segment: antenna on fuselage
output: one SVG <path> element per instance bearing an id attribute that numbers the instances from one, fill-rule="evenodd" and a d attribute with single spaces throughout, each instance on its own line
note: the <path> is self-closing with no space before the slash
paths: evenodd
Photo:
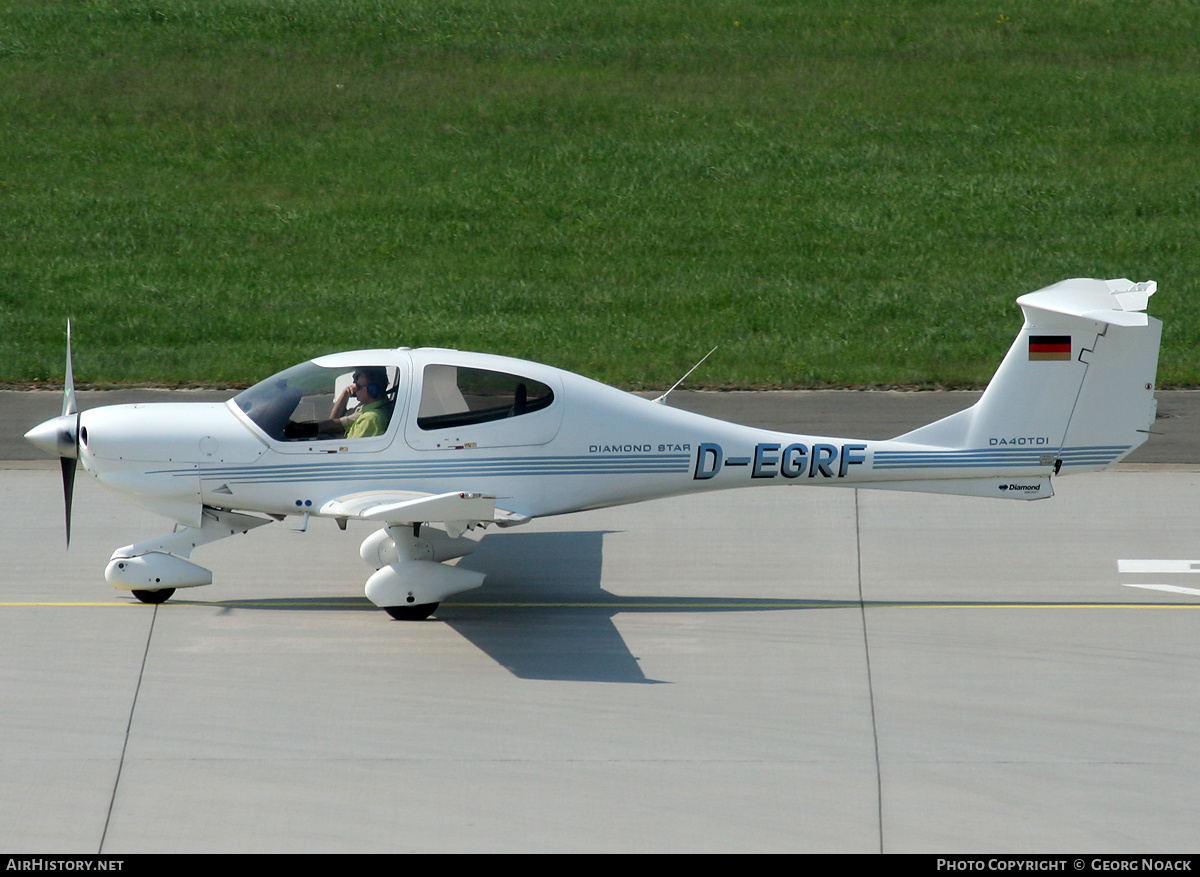
<path id="1" fill-rule="evenodd" d="M 673 391 L 712 354 L 718 348 L 715 346 L 690 369 L 669 389 L 661 395 L 651 401 L 660 404 L 664 404 L 668 395 Z"/>

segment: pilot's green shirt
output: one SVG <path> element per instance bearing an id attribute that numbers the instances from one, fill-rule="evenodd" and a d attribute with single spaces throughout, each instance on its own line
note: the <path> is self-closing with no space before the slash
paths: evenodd
<path id="1" fill-rule="evenodd" d="M 385 403 L 380 400 L 365 404 L 347 432 L 347 438 L 351 439 L 381 435 L 387 427 L 387 416 L 383 409 Z"/>

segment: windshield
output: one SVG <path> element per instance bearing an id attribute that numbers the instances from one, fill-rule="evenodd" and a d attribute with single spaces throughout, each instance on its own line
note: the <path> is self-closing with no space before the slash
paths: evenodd
<path id="1" fill-rule="evenodd" d="M 353 421 L 368 412 L 377 425 L 369 434 L 380 434 L 386 427 L 394 408 L 397 379 L 397 368 L 365 365 L 352 370 L 321 367 L 311 362 L 306 362 L 272 376 L 237 395 L 233 401 L 254 423 L 272 438 L 279 441 L 307 441 L 358 437 L 353 430 Z M 355 379 L 360 379 L 369 392 L 354 394 Z M 386 381 L 365 379 L 376 375 L 386 376 Z M 360 428 L 358 432 L 364 436 L 368 433 Z"/>

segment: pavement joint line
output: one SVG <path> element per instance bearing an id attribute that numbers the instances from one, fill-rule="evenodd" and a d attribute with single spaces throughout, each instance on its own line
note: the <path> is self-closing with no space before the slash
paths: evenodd
<path id="1" fill-rule="evenodd" d="M 878 722 L 871 659 L 871 652 L 867 612 L 868 604 L 863 595 L 862 519 L 859 501 L 860 490 L 856 489 L 854 495 L 855 573 L 858 597 L 860 623 L 862 632 L 868 701 L 870 706 L 870 714 L 872 741 L 874 752 L 874 761 L 876 793 L 876 814 L 878 829 L 879 853 L 885 852 L 884 830 L 885 822 L 883 802 L 884 798 Z"/>
<path id="2" fill-rule="evenodd" d="M 120 756 L 110 795 L 103 829 L 97 851 L 97 855 L 102 854 L 111 823 L 126 758 L 141 686 L 144 679 L 157 615 L 158 606 L 154 605 L 154 611 L 148 628 L 136 685 L 130 702 L 129 711 L 123 737 Z"/>

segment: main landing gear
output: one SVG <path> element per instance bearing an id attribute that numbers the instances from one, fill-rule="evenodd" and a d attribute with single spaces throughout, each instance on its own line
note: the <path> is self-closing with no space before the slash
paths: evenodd
<path id="1" fill-rule="evenodd" d="M 437 602 L 412 605 L 384 607 L 385 611 L 394 619 L 402 621 L 417 621 L 426 619 L 434 613 L 439 606 Z"/>
<path id="2" fill-rule="evenodd" d="M 483 583 L 484 574 L 454 566 L 446 566 L 442 561 L 467 555 L 475 549 L 476 543 L 469 539 L 452 537 L 445 531 L 427 526 L 401 524 L 388 526 L 367 537 L 360 548 L 360 556 L 376 570 L 365 585 L 366 597 L 396 620 L 413 621 L 426 619 L 436 611 L 441 600 L 450 595 L 478 587 Z"/>
<path id="3" fill-rule="evenodd" d="M 140 601 L 149 604 L 158 604 L 166 602 L 175 592 L 177 588 L 164 588 L 153 590 L 145 590 L 135 589 L 130 592 Z"/>

